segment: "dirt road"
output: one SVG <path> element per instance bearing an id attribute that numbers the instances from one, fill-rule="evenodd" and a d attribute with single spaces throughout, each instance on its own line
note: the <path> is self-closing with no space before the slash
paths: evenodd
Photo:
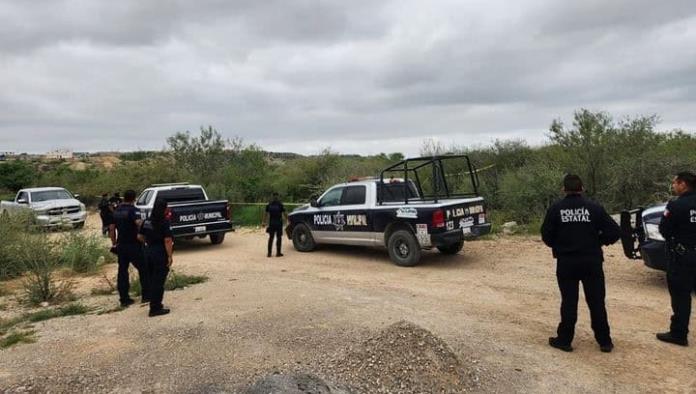
<path id="1" fill-rule="evenodd" d="M 460 256 L 443 256 L 435 252 L 425 252 L 421 266 L 401 269 L 390 262 L 384 250 L 328 246 L 309 254 L 296 253 L 287 243 L 284 258 L 265 258 L 265 233 L 244 230 L 229 235 L 224 244 L 215 247 L 202 240 L 177 245 L 175 268 L 181 272 L 209 275 L 209 282 L 165 294 L 165 304 L 173 308 L 170 316 L 148 319 L 146 308 L 135 306 L 118 313 L 60 318 L 36 324 L 38 342 L 0 351 L 0 386 L 8 390 L 118 392 L 241 392 L 263 374 L 301 370 L 316 373 L 318 366 L 394 322 L 407 319 L 445 341 L 463 362 L 476 364 L 480 377 L 477 392 L 696 392 L 696 354 L 693 349 L 666 345 L 654 340 L 654 333 L 666 329 L 670 310 L 664 275 L 623 257 L 618 246 L 607 250 L 607 303 L 616 349 L 611 355 L 600 352 L 592 337 L 586 305 L 581 304 L 574 353 L 564 353 L 549 347 L 546 339 L 556 331 L 559 301 L 552 260 L 547 249 L 537 239 L 513 237 L 468 243 Z M 116 296 L 90 297 L 86 302 L 116 304 Z"/>

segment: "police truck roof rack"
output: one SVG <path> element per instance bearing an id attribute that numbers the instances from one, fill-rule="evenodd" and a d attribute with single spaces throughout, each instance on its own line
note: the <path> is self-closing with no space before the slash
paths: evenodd
<path id="1" fill-rule="evenodd" d="M 188 182 L 180 182 L 176 183 L 163 183 L 153 184 L 149 187 L 157 187 L 176 186 L 183 186 L 190 185 L 190 183 Z"/>
<path id="2" fill-rule="evenodd" d="M 403 182 L 398 183 L 403 187 L 404 204 L 415 201 L 433 201 L 437 203 L 439 199 L 463 198 L 467 197 L 478 196 L 479 179 L 476 169 L 472 164 L 467 155 L 439 155 L 405 159 L 388 167 L 381 171 L 379 184 L 378 203 L 382 206 L 385 187 L 385 179 L 394 178 L 394 174 L 403 174 Z M 457 191 L 457 185 L 449 183 L 448 178 L 462 177 L 467 174 L 470 179 L 471 190 L 463 191 Z M 409 193 L 413 195 L 413 191 L 408 189 L 411 185 L 415 186 L 418 197 L 409 197 Z M 430 190 L 424 190 L 424 182 L 429 182 Z"/>

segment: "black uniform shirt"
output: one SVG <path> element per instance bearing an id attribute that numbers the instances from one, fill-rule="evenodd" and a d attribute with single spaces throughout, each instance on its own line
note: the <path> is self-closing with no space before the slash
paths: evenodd
<path id="1" fill-rule="evenodd" d="M 269 215 L 269 227 L 282 227 L 282 215 L 285 210 L 283 204 L 279 201 L 273 201 L 266 206 L 266 211 Z"/>
<path id="2" fill-rule="evenodd" d="M 128 204 L 122 204 L 113 212 L 113 218 L 118 234 L 117 244 L 134 244 L 138 243 L 137 237 L 138 231 L 136 220 L 140 219 L 140 213 L 139 209 L 132 205 Z"/>
<path id="3" fill-rule="evenodd" d="M 144 221 L 139 233 L 145 237 L 145 241 L 148 246 L 164 246 L 164 238 L 173 238 L 169 220 L 166 220 L 163 221 L 160 226 L 155 226 L 150 219 Z"/>
<path id="4" fill-rule="evenodd" d="M 107 214 L 110 213 L 110 204 L 108 199 L 104 198 L 102 198 L 99 203 L 98 207 L 102 216 Z"/>
<path id="5" fill-rule="evenodd" d="M 688 192 L 674 200 L 670 201 L 667 205 L 659 226 L 660 232 L 667 241 L 671 239 L 688 247 L 696 247 L 696 193 L 692 192 Z"/>
<path id="6" fill-rule="evenodd" d="M 552 205 L 547 212 L 541 229 L 543 242 L 552 248 L 554 257 L 558 258 L 567 257 L 595 257 L 603 260 L 601 246 L 614 243 L 620 238 L 620 229 L 616 222 L 610 217 L 602 206 L 578 194 L 569 194 L 563 199 Z"/>

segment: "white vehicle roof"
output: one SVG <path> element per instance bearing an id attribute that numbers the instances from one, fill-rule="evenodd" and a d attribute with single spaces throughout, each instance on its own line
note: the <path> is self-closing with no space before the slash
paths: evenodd
<path id="1" fill-rule="evenodd" d="M 22 189 L 19 191 L 26 192 L 36 192 L 49 191 L 64 190 L 68 191 L 64 188 L 58 187 L 38 187 L 36 188 L 30 188 Z"/>
<path id="2" fill-rule="evenodd" d="M 643 216 L 652 214 L 657 213 L 663 213 L 666 207 L 666 204 L 660 204 L 662 205 L 655 206 L 645 209 L 642 213 Z"/>
<path id="3" fill-rule="evenodd" d="M 145 190 L 152 190 L 159 191 L 163 190 L 182 189 L 195 188 L 199 188 L 203 189 L 201 185 L 181 184 L 171 184 L 173 185 L 168 185 L 154 186 L 146 188 Z"/>
<path id="4" fill-rule="evenodd" d="M 333 185 L 331 188 L 338 186 L 347 186 L 362 185 L 366 186 L 374 184 L 379 184 L 380 180 L 377 176 L 376 178 L 372 178 L 362 179 L 354 181 L 350 181 Z M 383 184 L 397 183 L 403 183 L 403 178 L 385 178 Z M 408 180 L 411 181 L 411 179 Z"/>

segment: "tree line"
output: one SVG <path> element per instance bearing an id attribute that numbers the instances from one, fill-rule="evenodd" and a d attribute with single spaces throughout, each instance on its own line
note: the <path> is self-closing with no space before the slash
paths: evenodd
<path id="1" fill-rule="evenodd" d="M 467 154 L 479 169 L 480 191 L 497 221 L 515 220 L 522 223 L 536 223 L 550 203 L 559 197 L 562 177 L 564 173 L 578 173 L 584 180 L 588 196 L 601 202 L 613 212 L 626 208 L 649 205 L 669 198 L 669 181 L 676 171 L 696 168 L 696 137 L 684 131 L 657 131 L 659 118 L 655 116 L 638 116 L 616 120 L 607 112 L 579 109 L 568 126 L 560 120 L 553 120 L 548 131 L 548 140 L 543 146 L 530 146 L 523 140 L 498 140 L 487 146 L 471 146 L 471 141 L 461 146 L 445 146 L 427 139 L 420 148 L 423 155 L 451 153 Z M 238 138 L 228 140 L 212 127 L 204 127 L 198 133 L 178 132 L 167 139 L 168 148 L 159 152 L 135 152 L 122 155 L 120 163 L 109 169 L 90 164 L 78 169 L 66 162 L 44 163 L 10 162 L 0 163 L 0 187 L 6 195 L 20 188 L 33 185 L 65 187 L 81 196 L 88 203 L 94 203 L 99 195 L 127 189 L 141 190 L 154 183 L 187 181 L 204 185 L 211 198 L 224 198 L 236 202 L 264 202 L 274 192 L 280 193 L 286 202 L 305 202 L 331 185 L 355 176 L 377 175 L 382 168 L 404 158 L 401 153 L 385 153 L 369 156 L 341 155 L 328 148 L 315 156 L 285 155 L 265 152 L 259 145 L 249 144 Z"/>

